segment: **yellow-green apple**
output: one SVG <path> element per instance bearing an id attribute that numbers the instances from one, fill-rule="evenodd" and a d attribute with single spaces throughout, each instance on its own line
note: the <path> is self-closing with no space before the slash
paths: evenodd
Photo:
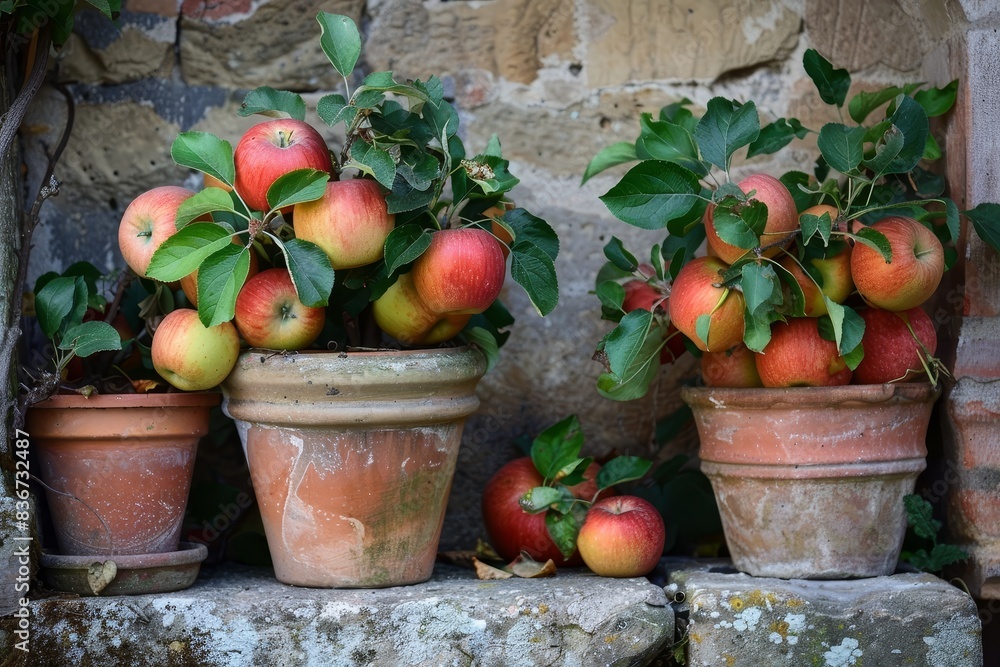
<path id="1" fill-rule="evenodd" d="M 608 577 L 639 577 L 647 574 L 655 568 L 662 554 L 665 540 L 665 527 L 662 517 L 652 504 L 638 496 L 621 495 L 596 501 L 589 509 L 578 536 L 577 546 L 584 562 L 597 575 Z"/>
<path id="2" fill-rule="evenodd" d="M 504 283 L 506 268 L 500 242 L 490 233 L 478 228 L 442 229 L 433 233 L 430 246 L 413 264 L 412 275 L 415 288 L 423 301 L 432 312 L 443 314 L 476 314 L 485 311 L 498 296 Z"/>
<path id="3" fill-rule="evenodd" d="M 408 346 L 432 345 L 446 341 L 458 334 L 466 325 L 472 315 L 443 315 L 432 312 L 423 302 L 416 290 L 410 272 L 399 276 L 383 295 L 372 303 L 372 310 L 376 323 L 382 331 Z"/>
<path id="4" fill-rule="evenodd" d="M 118 240 L 121 253 L 129 267 L 139 276 L 145 276 L 151 258 L 156 249 L 169 237 L 177 231 L 175 224 L 177 210 L 183 202 L 195 194 L 192 190 L 176 186 L 161 186 L 142 193 L 131 202 L 123 214 L 118 231 Z"/>
<path id="5" fill-rule="evenodd" d="M 813 266 L 819 275 L 819 285 L 813 276 L 807 273 L 793 256 L 787 254 L 778 260 L 779 265 L 789 271 L 801 288 L 805 299 L 804 312 L 807 317 L 819 317 L 828 313 L 824 295 L 836 303 L 843 303 L 854 290 L 854 284 L 851 272 L 851 248 L 844 242 L 842 249 L 827 258 L 808 258 L 804 260 Z"/>
<path id="6" fill-rule="evenodd" d="M 299 299 L 291 275 L 286 268 L 273 268 L 261 272 L 246 282 L 237 296 L 234 321 L 241 336 L 252 347 L 279 350 L 301 350 L 312 344 L 321 333 L 325 322 L 325 309 L 321 307 L 307 307 Z"/>
<path id="7" fill-rule="evenodd" d="M 526 456 L 509 462 L 495 472 L 484 488 L 482 498 L 482 511 L 484 522 L 491 544 L 500 556 L 510 561 L 524 551 L 536 560 L 544 562 L 550 558 L 558 565 L 579 565 L 581 561 L 578 553 L 573 553 L 570 559 L 565 559 L 551 538 L 545 522 L 545 512 L 533 514 L 524 511 L 519 502 L 522 496 L 532 489 L 543 484 L 543 479 L 536 469 L 530 457 Z M 585 471 L 585 481 L 567 488 L 578 498 L 589 501 L 599 492 L 595 480 L 601 466 L 592 462 Z M 598 497 L 603 498 L 614 494 L 613 489 L 605 489 Z"/>
<path id="8" fill-rule="evenodd" d="M 385 240 L 394 227 L 395 215 L 389 214 L 385 197 L 377 182 L 371 179 L 360 178 L 328 183 L 324 194 L 320 199 L 295 205 L 293 213 L 293 224 L 297 238 L 315 243 L 327 254 L 334 269 L 354 268 L 375 262 L 383 257 Z"/>
<path id="9" fill-rule="evenodd" d="M 771 329 L 771 339 L 762 352 L 756 355 L 756 366 L 764 387 L 828 386 L 845 385 L 851 381 L 852 372 L 839 352 L 835 342 L 824 339 L 820 334 L 817 318 L 793 318 L 785 322 L 776 322 Z"/>
<path id="10" fill-rule="evenodd" d="M 728 267 L 717 257 L 700 257 L 690 261 L 679 271 L 673 282 L 668 307 L 671 323 L 703 351 L 720 351 L 728 349 L 742 341 L 744 330 L 743 312 L 745 299 L 740 291 L 728 289 L 721 284 L 722 274 Z M 697 335 L 697 321 L 702 316 L 710 316 L 707 342 Z"/>
<path id="11" fill-rule="evenodd" d="M 701 360 L 701 374 L 705 385 L 712 387 L 743 388 L 763 387 L 756 365 L 756 354 L 741 343 L 725 351 L 704 353 Z"/>
<path id="12" fill-rule="evenodd" d="M 926 375 L 921 360 L 925 357 L 924 348 L 931 357 L 936 352 L 937 336 L 932 319 L 920 307 L 900 312 L 896 312 L 870 307 L 858 311 L 866 323 L 862 342 L 866 355 L 854 371 L 852 381 L 856 384 L 879 384 L 889 382 L 907 382 L 916 380 Z"/>
<path id="13" fill-rule="evenodd" d="M 755 191 L 748 201 L 760 201 L 767 206 L 767 217 L 763 233 L 759 238 L 761 246 L 769 248 L 762 253 L 766 257 L 773 257 L 792 240 L 792 233 L 799 228 L 799 219 L 794 200 L 785 185 L 769 174 L 752 174 L 736 184 L 746 194 Z M 708 244 L 714 254 L 726 263 L 731 264 L 749 251 L 727 243 L 718 236 L 714 224 L 714 206 L 710 205 L 706 210 L 704 220 Z"/>
<path id="14" fill-rule="evenodd" d="M 623 311 L 627 313 L 640 309 L 666 314 L 668 307 L 668 298 L 663 290 L 644 280 L 634 279 L 628 281 L 623 284 L 625 295 L 622 306 Z M 666 343 L 661 350 L 660 359 L 661 363 L 672 363 L 687 351 L 684 342 L 683 336 L 674 325 L 670 323 L 666 330 Z"/>
<path id="15" fill-rule="evenodd" d="M 879 231 L 887 238 L 892 251 L 892 261 L 887 263 L 878 251 L 862 243 L 856 243 L 851 256 L 851 265 L 854 282 L 860 295 L 871 305 L 888 310 L 899 311 L 909 310 L 920 305 L 932 296 L 941 281 L 944 271 L 944 251 L 941 243 L 932 231 L 912 218 L 897 216 L 891 216 L 878 221 L 869 228 Z"/>
<path id="16" fill-rule="evenodd" d="M 236 171 L 235 188 L 244 201 L 251 209 L 265 212 L 270 210 L 266 195 L 269 188 L 280 177 L 294 170 L 309 168 L 333 174 L 331 158 L 325 141 L 318 131 L 305 122 L 289 118 L 282 118 L 259 123 L 249 128 L 237 144 L 233 155 Z"/>
<path id="17" fill-rule="evenodd" d="M 152 362 L 155 370 L 172 386 L 185 391 L 199 391 L 209 389 L 219 384 L 235 366 L 239 352 L 239 335 L 231 322 L 225 322 L 207 329 L 199 320 L 197 311 L 190 309 L 176 309 L 165 316 L 154 332 L 151 347 Z"/>
<path id="18" fill-rule="evenodd" d="M 198 304 L 197 295 L 197 286 L 198 268 L 195 271 L 180 279 L 179 283 L 182 290 L 191 305 L 196 308 Z M 247 278 L 249 279 L 258 273 L 259 268 L 259 264 L 256 251 L 251 247 L 249 251 L 250 264 Z M 242 241 L 238 237 L 234 237 L 232 242 L 238 245 L 242 245 Z"/>

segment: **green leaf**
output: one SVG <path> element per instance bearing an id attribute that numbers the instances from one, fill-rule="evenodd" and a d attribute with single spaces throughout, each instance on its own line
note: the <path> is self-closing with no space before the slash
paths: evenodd
<path id="1" fill-rule="evenodd" d="M 684 218 L 701 198 L 701 189 L 698 176 L 690 170 L 675 164 L 661 161 L 647 160 L 630 169 L 616 185 L 604 195 L 600 197 L 611 213 L 624 222 L 643 229 L 662 229 L 672 220 Z"/>
<path id="2" fill-rule="evenodd" d="M 749 158 L 759 155 L 776 153 L 790 143 L 792 139 L 796 137 L 796 132 L 792 125 L 782 117 L 761 128 L 759 136 L 749 145 L 747 156 Z"/>
<path id="3" fill-rule="evenodd" d="M 229 186 L 233 186 L 235 181 L 235 169 L 233 159 L 233 150 L 231 144 L 210 133 L 189 131 L 180 133 L 171 145 L 171 157 L 178 165 L 194 169 L 213 176 Z"/>
<path id="4" fill-rule="evenodd" d="M 809 175 L 804 172 L 798 171 L 790 171 L 782 175 L 779 179 L 792 196 L 795 202 L 797 211 L 801 212 L 815 204 L 818 200 L 817 196 L 811 193 L 803 191 L 801 187 L 807 187 L 810 182 Z"/>
<path id="5" fill-rule="evenodd" d="M 352 161 L 344 167 L 354 167 L 372 176 L 387 189 L 391 189 L 395 180 L 396 170 L 395 162 L 388 152 L 360 139 L 352 144 L 350 151 Z"/>
<path id="6" fill-rule="evenodd" d="M 953 200 L 946 198 L 944 200 L 946 208 L 946 225 L 949 235 L 949 240 L 953 242 L 957 242 L 960 231 L 960 223 L 958 207 Z"/>
<path id="7" fill-rule="evenodd" d="M 814 82 L 822 100 L 827 104 L 832 104 L 838 107 L 843 106 L 851 81 L 849 73 L 844 69 L 836 69 L 814 49 L 808 49 L 805 53 L 803 59 L 803 65 L 806 72 Z"/>
<path id="8" fill-rule="evenodd" d="M 660 368 L 660 351 L 664 343 L 663 329 L 655 322 L 629 365 L 618 372 L 607 372 L 598 377 L 597 390 L 603 397 L 618 401 L 628 401 L 643 397 L 647 394 L 650 386 L 657 376 Z M 648 311 L 636 310 L 626 315 L 624 319 L 636 313 L 648 313 Z M 606 342 L 615 332 L 617 328 L 604 337 Z"/>
<path id="9" fill-rule="evenodd" d="M 908 524 L 914 529 L 914 533 L 919 537 L 937 542 L 937 533 L 940 527 L 933 518 L 933 507 L 927 500 L 916 494 L 909 494 L 904 496 L 903 501 Z"/>
<path id="10" fill-rule="evenodd" d="M 338 123 L 343 122 L 349 125 L 352 123 L 357 113 L 357 107 L 350 105 L 346 99 L 341 94 L 330 94 L 322 97 L 317 103 L 316 111 L 318 116 L 329 126 L 333 126 Z"/>
<path id="11" fill-rule="evenodd" d="M 844 306 L 833 301 L 824 294 L 824 298 L 833 328 L 836 343 L 840 354 L 844 356 L 851 352 L 861 344 L 865 328 L 865 322 L 858 313 L 850 307 Z"/>
<path id="12" fill-rule="evenodd" d="M 585 510 L 577 503 L 569 513 L 547 512 L 545 516 L 546 526 L 550 536 L 565 558 L 569 559 L 576 550 L 577 538 L 585 516 Z"/>
<path id="13" fill-rule="evenodd" d="M 884 173 L 888 174 L 905 173 L 913 169 L 921 159 L 924 153 L 929 133 L 929 125 L 927 115 L 921 106 L 912 99 L 902 95 L 897 98 L 897 107 L 890 119 L 891 123 L 899 129 L 903 136 L 904 143 L 897 157 L 890 162 Z"/>
<path id="14" fill-rule="evenodd" d="M 780 281 L 774 269 L 770 263 L 761 264 L 750 262 L 742 266 L 740 285 L 744 295 L 746 309 L 751 315 L 755 315 L 759 309 L 772 309 L 782 303 L 782 293 Z"/>
<path id="15" fill-rule="evenodd" d="M 205 259 L 231 243 L 232 233 L 217 223 L 198 222 L 189 224 L 165 240 L 152 256 L 146 273 L 147 277 L 164 282 L 170 282 L 181 279 L 196 270 Z"/>
<path id="16" fill-rule="evenodd" d="M 109 0 L 86 0 L 88 3 L 99 11 L 110 20 L 115 18 L 114 14 L 119 11 L 117 7 L 120 7 L 120 2 L 115 3 L 116 7 L 114 10 Z"/>
<path id="17" fill-rule="evenodd" d="M 714 210 L 712 218 L 712 223 L 721 240 L 727 243 L 743 249 L 753 249 L 760 246 L 760 237 L 763 233 L 767 222 L 767 207 L 765 203 L 759 200 L 754 200 L 748 203 L 741 203 L 731 197 L 718 204 Z"/>
<path id="18" fill-rule="evenodd" d="M 876 153 L 872 159 L 863 161 L 864 165 L 873 172 L 872 180 L 876 181 L 880 178 L 898 157 L 904 146 L 905 139 L 901 131 L 894 125 L 890 125 L 881 138 L 880 142 L 876 147 Z"/>
<path id="19" fill-rule="evenodd" d="M 232 320 L 234 316 L 236 299 L 248 276 L 250 265 L 250 248 L 230 243 L 206 259 L 199 269 L 197 281 L 199 318 L 204 326 L 208 328 Z"/>
<path id="20" fill-rule="evenodd" d="M 974 208 L 962 212 L 973 222 L 973 227 L 980 239 L 995 250 L 1000 251 L 1000 204 L 990 203 L 981 203 Z"/>
<path id="21" fill-rule="evenodd" d="M 474 344 L 485 356 L 487 360 L 487 373 L 494 367 L 499 360 L 499 342 L 494 334 L 485 328 L 481 327 L 468 327 L 462 331 L 462 336 L 470 343 Z"/>
<path id="22" fill-rule="evenodd" d="M 443 99 L 437 100 L 433 99 L 422 107 L 422 117 L 429 125 L 435 138 L 444 146 L 446 142 L 441 140 L 455 136 L 459 126 L 459 118 L 457 112 L 452 105 Z M 435 76 L 431 80 L 436 82 L 440 85 Z"/>
<path id="23" fill-rule="evenodd" d="M 703 341 L 708 341 L 710 332 L 711 320 L 711 316 L 708 314 L 701 314 L 696 320 L 696 336 Z"/>
<path id="24" fill-rule="evenodd" d="M 561 470 L 571 463 L 577 460 L 584 441 L 584 435 L 578 417 L 574 415 L 570 415 L 542 431 L 533 441 L 530 454 L 536 469 L 546 482 L 551 482 Z"/>
<path id="25" fill-rule="evenodd" d="M 957 98 L 958 79 L 952 81 L 943 88 L 931 88 L 917 91 L 912 97 L 924 110 L 928 117 L 934 117 L 942 115 L 952 108 Z"/>
<path id="26" fill-rule="evenodd" d="M 950 544 L 935 544 L 931 552 L 929 557 L 931 572 L 938 572 L 948 565 L 969 559 L 969 554 L 965 551 L 956 545 Z"/>
<path id="27" fill-rule="evenodd" d="M 637 160 L 635 143 L 623 141 L 605 147 L 594 156 L 586 168 L 580 184 L 582 185 L 595 175 L 615 166 Z"/>
<path id="28" fill-rule="evenodd" d="M 548 510 L 550 506 L 558 502 L 563 499 L 563 489 L 550 486 L 538 486 L 529 490 L 521 496 L 518 502 L 522 510 L 530 514 L 537 514 Z"/>
<path id="29" fill-rule="evenodd" d="M 897 86 L 891 86 L 874 92 L 868 92 L 862 91 L 854 95 L 851 99 L 848 106 L 850 117 L 857 123 L 863 123 L 868 116 L 874 111 L 900 94 L 904 92 L 903 89 Z"/>
<path id="30" fill-rule="evenodd" d="M 943 156 L 939 145 L 933 134 L 928 133 L 924 151 L 921 159 L 931 161 L 939 159 Z"/>
<path id="31" fill-rule="evenodd" d="M 354 21 L 349 17 L 325 12 L 321 12 L 316 16 L 321 28 L 320 45 L 334 67 L 345 78 L 351 74 L 361 53 L 361 43 L 360 34 Z"/>
<path id="32" fill-rule="evenodd" d="M 558 235 L 546 221 L 531 214 L 523 208 L 516 208 L 506 212 L 501 219 L 514 233 L 514 238 L 516 242 L 526 241 L 531 243 L 539 248 L 555 262 L 560 247 Z"/>
<path id="33" fill-rule="evenodd" d="M 300 121 L 304 121 L 306 112 L 305 104 L 301 96 L 295 93 L 283 90 L 279 91 L 267 86 L 261 86 L 249 92 L 245 97 L 238 111 L 238 115 L 246 117 L 255 114 L 276 118 L 287 116 Z"/>
<path id="34" fill-rule="evenodd" d="M 517 240 L 511 249 L 511 277 L 524 289 L 537 312 L 543 316 L 549 314 L 558 304 L 558 283 L 553 261 L 546 252 L 532 242 Z"/>
<path id="35" fill-rule="evenodd" d="M 428 205 L 433 201 L 435 194 L 434 189 L 418 189 L 408 183 L 402 174 L 398 173 L 393 185 L 393 189 L 386 197 L 388 213 L 395 214 L 418 210 Z"/>
<path id="36" fill-rule="evenodd" d="M 326 253 L 316 244 L 300 239 L 293 239 L 279 243 L 300 301 L 305 305 L 311 307 L 327 306 L 334 283 L 334 270 Z"/>
<path id="37" fill-rule="evenodd" d="M 619 321 L 623 313 L 622 307 L 625 296 L 625 288 L 619 283 L 612 280 L 606 280 L 596 286 L 595 292 L 602 305 L 602 307 L 608 314 L 612 315 L 615 321 Z"/>
<path id="38" fill-rule="evenodd" d="M 892 248 L 887 238 L 880 232 L 869 227 L 865 227 L 852 236 L 856 242 L 860 242 L 875 250 L 881 254 L 884 260 L 889 264 L 892 260 Z"/>
<path id="39" fill-rule="evenodd" d="M 851 127 L 837 123 L 828 123 L 821 128 L 817 142 L 818 147 L 823 157 L 832 168 L 844 174 L 853 173 L 855 169 L 861 162 L 864 155 L 863 144 L 866 129 L 862 127 Z"/>
<path id="40" fill-rule="evenodd" d="M 625 273 L 630 274 L 636 271 L 639 265 L 638 259 L 626 249 L 620 239 L 613 236 L 603 248 L 605 255 L 613 265 Z"/>
<path id="41" fill-rule="evenodd" d="M 182 202 L 177 211 L 175 221 L 176 229 L 180 230 L 193 221 L 207 214 L 224 211 L 237 215 L 237 211 L 234 206 L 231 195 L 223 189 L 214 187 L 208 187 Z"/>
<path id="42" fill-rule="evenodd" d="M 701 175 L 708 174 L 708 169 L 698 157 L 698 147 L 690 133 L 682 127 L 665 121 L 653 121 L 651 114 L 645 113 L 641 115 L 641 134 L 634 146 L 636 156 L 641 159 L 654 159 L 679 164 Z"/>
<path id="43" fill-rule="evenodd" d="M 353 105 L 360 110 L 364 110 L 373 109 L 383 102 L 385 98 L 384 94 L 379 90 L 368 88 L 363 88 L 356 91 L 352 99 Z"/>
<path id="44" fill-rule="evenodd" d="M 751 350 L 758 353 L 762 352 L 771 339 L 771 325 L 776 321 L 782 319 L 780 314 L 775 311 L 766 309 L 760 309 L 755 313 L 751 313 L 745 306 L 744 311 L 744 333 L 743 340 L 745 345 Z M 700 317 L 709 318 L 704 315 Z"/>
<path id="45" fill-rule="evenodd" d="M 741 147 L 749 145 L 758 138 L 760 131 L 759 119 L 755 105 L 750 101 L 738 107 L 732 100 L 716 97 L 709 101 L 706 112 L 696 127 L 695 134 L 704 159 L 728 173 L 730 160 L 733 153 Z"/>
<path id="46" fill-rule="evenodd" d="M 73 350 L 78 357 L 86 357 L 98 352 L 121 350 L 121 338 L 119 332 L 108 323 L 101 321 L 88 321 L 77 325 L 67 330 L 60 341 L 59 348 L 65 350 Z"/>
<path id="47" fill-rule="evenodd" d="M 438 159 L 432 155 L 417 149 L 404 149 L 400 152 L 400 159 L 396 168 L 397 174 L 401 175 L 411 187 L 417 190 L 428 190 L 433 183 L 434 179 L 438 178 L 441 172 L 441 165 Z"/>
<path id="48" fill-rule="evenodd" d="M 598 488 L 602 490 L 626 482 L 640 479 L 645 476 L 652 466 L 652 461 L 635 456 L 617 456 L 603 465 L 597 476 L 596 481 Z"/>
<path id="49" fill-rule="evenodd" d="M 384 246 L 384 255 L 388 274 L 392 275 L 401 267 L 414 261 L 430 246 L 432 238 L 429 231 L 415 224 L 405 224 L 393 229 L 386 239 Z"/>
<path id="50" fill-rule="evenodd" d="M 313 201 L 321 198 L 325 193 L 330 176 L 327 172 L 306 168 L 292 171 L 282 175 L 272 183 L 266 194 L 266 198 L 273 211 L 299 203 Z"/>
<path id="51" fill-rule="evenodd" d="M 802 237 L 802 245 L 808 244 L 814 235 L 819 235 L 823 242 L 824 247 L 828 246 L 832 233 L 832 220 L 828 212 L 824 212 L 820 217 L 812 214 L 804 214 L 800 216 L 800 226 Z"/>
<path id="52" fill-rule="evenodd" d="M 82 285 L 84 281 L 82 277 L 57 277 L 48 282 L 35 296 L 35 306 L 37 318 L 40 326 L 46 337 L 53 338 L 65 319 L 74 308 L 78 280 Z"/>
<path id="53" fill-rule="evenodd" d="M 667 105 L 661 108 L 659 114 L 660 120 L 666 121 L 681 126 L 689 132 L 693 134 L 697 125 L 698 120 L 686 106 L 691 105 L 693 102 L 687 96 L 678 101 Z"/>

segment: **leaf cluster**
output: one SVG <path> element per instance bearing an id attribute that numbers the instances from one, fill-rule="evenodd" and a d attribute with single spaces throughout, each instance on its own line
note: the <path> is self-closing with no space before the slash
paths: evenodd
<path id="1" fill-rule="evenodd" d="M 832 257 L 848 243 L 869 245 L 891 262 L 891 249 L 885 235 L 866 226 L 888 215 L 908 215 L 933 230 L 945 247 L 947 267 L 955 261 L 960 217 L 958 206 L 944 195 L 945 182 L 929 168 L 942 153 L 930 130 L 929 118 L 945 114 L 956 101 L 957 81 L 938 89 L 917 83 L 847 96 L 852 79 L 811 49 L 804 54 L 803 67 L 815 85 L 821 99 L 851 121 L 828 123 L 815 131 L 794 118 L 778 118 L 763 125 L 755 103 L 715 97 L 699 118 L 687 97 L 660 110 L 658 116 L 642 114 L 638 139 L 607 146 L 591 160 L 582 181 L 614 166 L 635 163 L 601 199 L 613 215 L 630 226 L 667 233 L 661 242 L 653 245 L 643 264 L 614 237 L 604 248 L 608 263 L 598 274 L 595 289 L 605 317 L 619 324 L 599 342 L 595 357 L 605 364 L 597 389 L 607 397 L 623 401 L 643 396 L 658 372 L 660 351 L 673 334 L 666 309 L 624 311 L 622 282 L 644 280 L 669 298 L 670 284 L 705 239 L 707 218 L 722 241 L 745 251 L 718 280 L 730 296 L 741 293 L 744 299 L 744 343 L 758 353 L 769 343 L 772 323 L 804 315 L 804 294 L 792 273 L 778 261 L 788 256 L 819 285 L 821 280 L 808 259 Z M 816 204 L 831 205 L 837 214 L 801 215 L 791 248 L 774 251 L 787 239 L 762 240 L 768 213 L 766 204 L 741 190 L 731 179 L 733 157 L 742 155 L 746 161 L 776 152 L 813 134 L 819 152 L 811 171 L 789 171 L 779 178 L 790 193 L 800 214 Z M 820 321 L 820 333 L 836 343 L 850 368 L 856 368 L 863 357 L 864 322 L 853 307 L 827 300 L 828 313 Z M 982 204 L 964 213 L 987 244 L 1000 249 L 1000 205 Z M 697 324 L 706 341 L 710 317 Z"/>
<path id="2" fill-rule="evenodd" d="M 933 518 L 933 507 L 927 500 L 918 495 L 911 494 L 903 497 L 903 500 L 908 524 L 915 536 L 930 543 L 931 549 L 921 548 L 910 551 L 905 549 L 901 555 L 902 560 L 923 571 L 937 573 L 948 565 L 968 559 L 969 555 L 963 550 L 955 545 L 938 542 L 938 535 L 942 527 L 941 522 Z"/>

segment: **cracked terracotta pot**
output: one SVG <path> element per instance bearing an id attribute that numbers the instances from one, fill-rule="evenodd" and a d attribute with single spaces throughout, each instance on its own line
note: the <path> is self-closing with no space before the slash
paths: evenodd
<path id="1" fill-rule="evenodd" d="M 177 551 L 191 483 L 198 442 L 209 430 L 209 409 L 220 402 L 219 393 L 169 393 L 161 394 L 95 395 L 88 398 L 78 395 L 56 395 L 29 408 L 25 429 L 39 458 L 39 476 L 47 486 L 46 494 L 59 550 L 64 555 L 124 555 L 159 554 Z"/>
<path id="2" fill-rule="evenodd" d="M 276 577 L 284 583 L 316 587 L 379 587 L 418 583 L 431 577 L 465 419 L 479 407 L 474 388 L 487 368 L 483 354 L 469 347 L 432 350 L 277 354 L 255 351 L 244 353 L 225 382 L 226 410 L 235 420 L 243 438 L 255 493 L 259 504 Z"/>
<path id="3" fill-rule="evenodd" d="M 699 435 L 702 469 L 712 482 L 734 566 L 752 575 L 785 578 L 835 579 L 887 575 L 895 570 L 906 528 L 903 496 L 913 492 L 917 476 L 925 467 L 925 438 L 933 404 L 939 392 L 929 384 L 887 384 L 813 388 L 761 389 L 682 388 L 681 397 L 692 407 Z"/>

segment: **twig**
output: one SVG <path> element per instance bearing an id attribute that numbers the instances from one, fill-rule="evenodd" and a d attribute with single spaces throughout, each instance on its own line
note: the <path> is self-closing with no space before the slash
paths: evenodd
<path id="1" fill-rule="evenodd" d="M 45 26 L 37 34 L 37 41 L 35 45 L 35 55 L 27 80 L 0 122 L 0 159 L 4 159 L 12 147 L 18 131 L 32 99 L 37 93 L 46 74 L 50 41 L 49 29 Z"/>

